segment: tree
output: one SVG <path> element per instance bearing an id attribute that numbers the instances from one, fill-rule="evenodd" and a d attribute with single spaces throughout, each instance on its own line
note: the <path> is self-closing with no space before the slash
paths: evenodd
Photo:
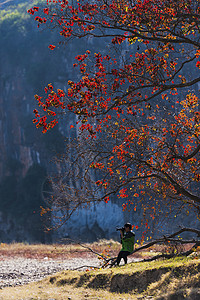
<path id="1" fill-rule="evenodd" d="M 56 109 L 67 109 L 78 116 L 78 124 L 80 132 L 76 145 L 74 164 L 78 161 L 77 168 L 69 169 L 69 175 L 79 174 L 83 183 L 78 185 L 76 191 L 72 191 L 67 183 L 62 180 L 54 187 L 61 195 L 58 206 L 71 208 L 69 215 L 81 204 L 97 200 L 108 201 L 111 194 L 125 199 L 124 207 L 130 204 L 136 208 L 138 201 L 144 198 L 144 210 L 149 209 L 153 218 L 155 217 L 155 207 L 164 203 L 169 207 L 184 207 L 200 210 L 199 183 L 199 152 L 200 148 L 199 137 L 200 132 L 199 119 L 200 119 L 198 89 L 197 85 L 200 80 L 198 73 L 200 66 L 200 10 L 199 1 L 185 0 L 174 1 L 170 0 L 135 1 L 127 0 L 97 0 L 92 2 L 82 1 L 50 1 L 43 11 L 46 16 L 35 16 L 39 26 L 46 22 L 50 27 L 59 29 L 61 37 L 68 41 L 74 38 L 81 39 L 90 36 L 97 39 L 107 39 L 111 44 L 104 52 L 91 54 L 89 50 L 76 57 L 77 63 L 73 66 L 79 69 L 81 76 L 79 81 L 68 81 L 69 88 L 67 94 L 62 90 L 55 91 L 51 83 L 45 88 L 46 100 L 36 94 L 35 98 L 45 114 L 35 111 L 34 123 L 45 132 L 57 124 Z M 146 197 L 147 193 L 159 195 L 153 200 Z M 39 10 L 34 6 L 28 13 L 33 14 Z M 85 201 L 86 191 L 92 191 Z M 194 72 L 188 72 L 189 68 L 194 68 Z M 53 50 L 55 46 L 50 44 L 49 48 Z M 93 172 L 98 179 L 94 180 Z M 67 199 L 73 200 L 66 203 Z"/>

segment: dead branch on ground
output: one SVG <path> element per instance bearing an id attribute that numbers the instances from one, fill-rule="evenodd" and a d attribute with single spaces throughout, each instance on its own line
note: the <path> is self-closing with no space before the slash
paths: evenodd
<path id="1" fill-rule="evenodd" d="M 183 256 L 187 256 L 194 252 L 200 244 L 200 230 L 191 228 L 181 228 L 181 229 L 174 233 L 170 235 L 166 236 L 165 235 L 161 238 L 156 239 L 142 246 L 135 249 L 130 255 L 134 254 L 135 253 L 151 247 L 155 245 L 160 245 L 175 246 L 179 245 L 190 244 L 191 246 L 189 250 L 181 252 L 164 253 L 157 255 L 153 256 L 153 257 L 141 260 L 140 262 L 144 262 L 156 260 L 161 258 L 168 259 L 172 258 L 173 257 Z M 94 250 L 90 247 L 83 244 L 70 239 L 64 239 L 79 245 L 84 248 L 89 250 L 92 253 L 96 255 L 103 260 L 103 262 L 99 267 L 93 266 L 83 266 L 73 269 L 76 270 L 83 268 L 89 268 L 98 269 L 102 268 L 111 267 L 115 265 L 115 262 L 117 257 L 113 257 L 109 258 L 101 254 Z M 196 234 L 196 238 L 188 239 L 182 239 L 179 235 L 186 232 L 194 233 Z"/>

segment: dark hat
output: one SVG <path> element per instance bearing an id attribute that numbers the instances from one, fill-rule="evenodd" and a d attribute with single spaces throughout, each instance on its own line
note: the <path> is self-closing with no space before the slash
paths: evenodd
<path id="1" fill-rule="evenodd" d="M 128 228 L 132 229 L 132 227 L 131 223 L 127 223 L 123 226 L 126 227 L 130 227 Z"/>

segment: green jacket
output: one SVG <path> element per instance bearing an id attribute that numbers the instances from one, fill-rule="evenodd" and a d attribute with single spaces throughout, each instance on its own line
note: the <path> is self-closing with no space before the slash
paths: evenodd
<path id="1" fill-rule="evenodd" d="M 134 232 L 130 231 L 126 233 L 125 233 L 122 239 L 121 238 L 122 247 L 121 251 L 124 251 L 133 252 L 134 248 L 135 234 Z"/>

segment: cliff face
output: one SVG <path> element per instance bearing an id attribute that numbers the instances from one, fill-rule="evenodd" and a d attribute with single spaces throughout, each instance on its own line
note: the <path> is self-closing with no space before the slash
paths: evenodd
<path id="1" fill-rule="evenodd" d="M 3 5 L 4 0 L 0 0 L 0 131 L 0 240 L 5 241 L 38 241 L 43 242 L 64 237 L 69 237 L 89 241 L 103 238 L 118 237 L 114 227 L 122 225 L 129 220 L 138 226 L 142 210 L 138 209 L 137 213 L 129 212 L 122 213 L 122 203 L 116 202 L 102 203 L 94 205 L 87 209 L 81 209 L 71 217 L 65 226 L 51 236 L 44 234 L 40 213 L 40 206 L 46 206 L 41 191 L 49 191 L 50 187 L 47 179 L 49 174 L 59 171 L 59 167 L 51 162 L 53 156 L 63 152 L 65 148 L 65 138 L 69 136 L 69 124 L 75 124 L 75 117 L 70 114 L 55 128 L 44 135 L 31 123 L 34 116 L 32 112 L 37 106 L 34 99 L 34 94 L 40 94 L 45 85 L 51 82 L 55 86 L 63 88 L 68 80 L 76 80 L 72 58 L 83 52 L 89 47 L 94 52 L 102 48 L 102 41 L 93 45 L 92 40 L 83 42 L 75 42 L 66 47 L 57 47 L 53 52 L 47 48 L 49 44 L 59 44 L 54 32 L 38 30 L 35 23 L 25 11 L 33 5 L 32 1 L 15 1 L 15 3 L 22 2 L 21 6 L 10 6 L 14 1 L 7 2 Z M 189 223 L 195 226 L 196 219 L 192 217 Z M 163 229 L 168 228 L 168 222 L 164 221 Z M 182 215 L 182 225 L 186 216 Z M 177 222 L 173 222 L 175 227 Z"/>
<path id="2" fill-rule="evenodd" d="M 44 31 L 39 31 L 35 23 L 26 12 L 32 3 L 28 6 L 29 1 L 20 6 L 11 6 L 13 2 L 8 2 L 1 6 L 2 2 L 0 0 L 0 37 L 1 41 L 0 52 L 0 239 L 4 241 L 50 241 L 52 237 L 43 233 L 43 225 L 40 215 L 40 207 L 46 205 L 43 199 L 42 191 L 50 189 L 47 178 L 49 174 L 57 172 L 59 167 L 51 162 L 53 156 L 63 152 L 65 147 L 64 139 L 69 135 L 68 124 L 75 124 L 75 117 L 69 114 L 59 126 L 44 135 L 41 131 L 36 129 L 32 121 L 34 117 L 32 110 L 38 106 L 34 99 L 34 94 L 41 94 L 44 86 L 51 82 L 55 86 L 64 87 L 68 79 L 75 80 L 72 58 L 86 50 L 89 42 L 75 43 L 66 48 L 58 47 L 53 52 L 48 49 L 48 45 L 58 43 L 55 33 Z M 82 210 L 65 227 L 53 235 L 54 240 L 75 230 L 77 238 L 82 238 L 87 231 L 87 240 L 113 235 L 108 228 L 113 222 L 115 217 L 115 224 L 120 226 L 124 222 L 121 205 L 109 205 L 106 210 L 110 212 L 104 220 L 100 220 L 97 207 L 93 207 L 89 210 Z M 98 209 L 105 211 L 105 205 L 103 203 Z M 108 225 L 104 229 L 103 222 Z"/>
<path id="3" fill-rule="evenodd" d="M 0 20 L 0 37 L 1 41 L 0 52 L 0 208 L 1 214 L 0 227 L 0 238 L 8 240 L 45 240 L 42 229 L 43 226 L 39 214 L 40 206 L 44 204 L 41 191 L 44 187 L 48 189 L 47 180 L 47 175 L 56 169 L 55 165 L 50 163 L 52 156 L 60 152 L 64 151 L 64 138 L 57 128 L 45 136 L 38 130 L 36 130 L 32 122 L 34 116 L 32 112 L 37 105 L 34 99 L 34 94 L 41 92 L 41 88 L 53 79 L 56 80 L 66 72 L 66 67 L 59 67 L 59 73 L 57 65 L 58 61 L 64 59 L 58 55 L 56 60 L 52 62 L 52 54 L 48 48 L 50 33 L 40 33 L 27 15 L 25 5 L 20 8 L 7 6 L 7 8 L 0 11 L 1 15 Z"/>

